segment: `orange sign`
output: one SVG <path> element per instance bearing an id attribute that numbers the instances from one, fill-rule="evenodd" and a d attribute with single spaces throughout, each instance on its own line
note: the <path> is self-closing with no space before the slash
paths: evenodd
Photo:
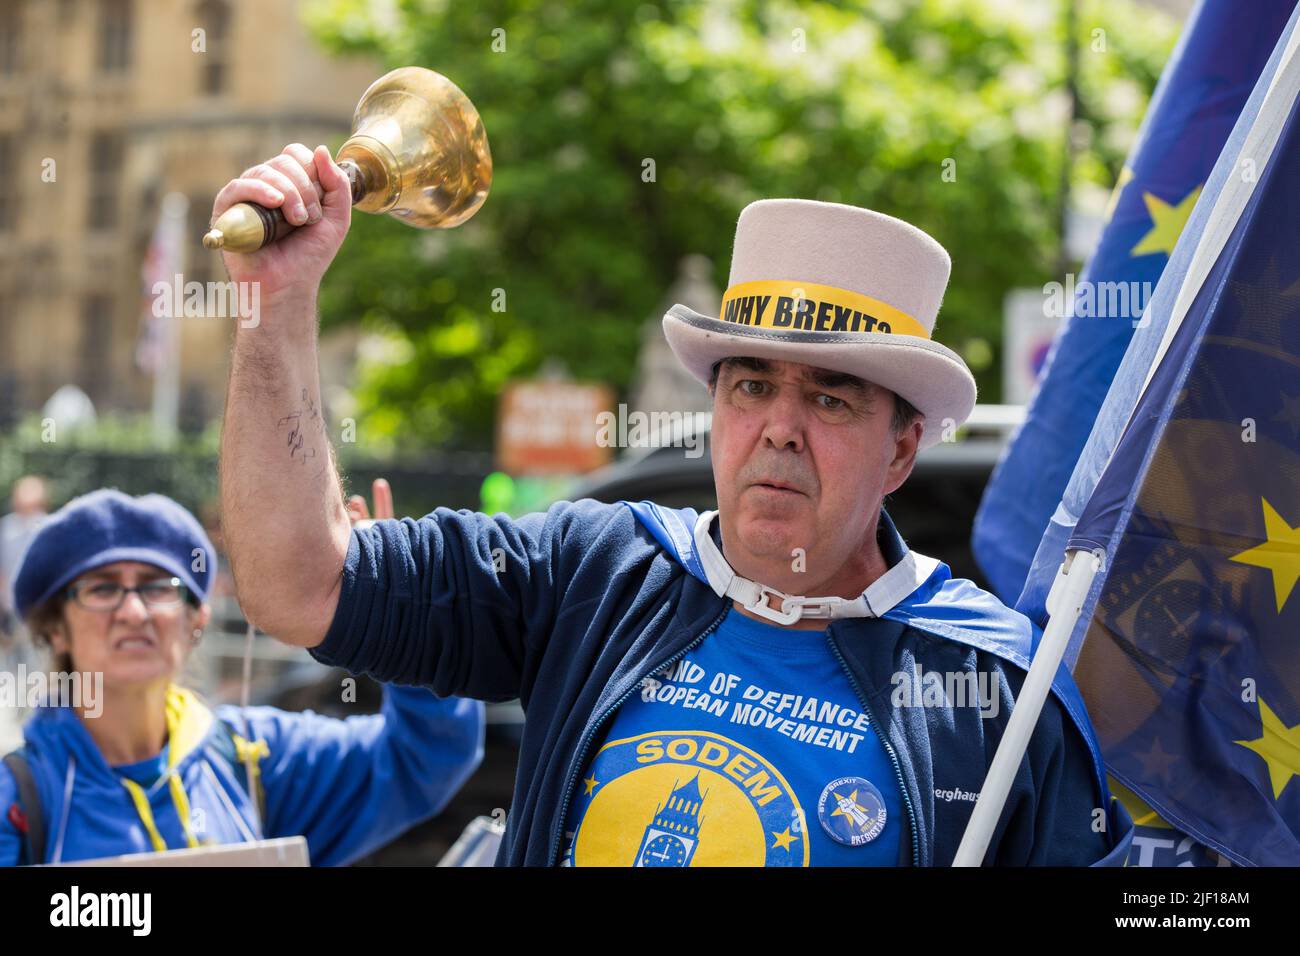
<path id="1" fill-rule="evenodd" d="M 497 445 L 498 467 L 511 474 L 579 474 L 607 464 L 612 459 L 612 449 L 598 441 L 598 416 L 610 408 L 614 399 L 613 390 L 606 386 L 540 379 L 514 382 L 508 385 L 501 396 L 498 412 Z"/>

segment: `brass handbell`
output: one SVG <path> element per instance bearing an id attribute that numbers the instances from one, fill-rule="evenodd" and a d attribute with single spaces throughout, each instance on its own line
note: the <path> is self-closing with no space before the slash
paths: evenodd
<path id="1" fill-rule="evenodd" d="M 352 134 L 339 150 L 335 160 L 351 181 L 353 206 L 368 213 L 387 213 L 417 228 L 449 228 L 469 220 L 484 202 L 491 186 L 492 164 L 485 130 L 475 107 L 457 86 L 439 73 L 420 67 L 402 67 L 382 76 L 365 91 L 355 110 Z M 239 253 L 253 252 L 293 230 L 279 208 L 269 210 L 257 203 L 243 202 L 226 209 L 203 239 L 204 247 Z"/>

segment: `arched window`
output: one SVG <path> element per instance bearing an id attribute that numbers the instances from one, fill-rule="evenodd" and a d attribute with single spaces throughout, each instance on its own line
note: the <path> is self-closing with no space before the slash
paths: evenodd
<path id="1" fill-rule="evenodd" d="M 89 164 L 90 169 L 88 227 L 92 230 L 104 230 L 116 228 L 118 221 L 118 196 L 121 185 L 121 175 L 124 162 L 125 142 L 123 134 L 118 131 L 100 131 L 93 134 L 90 141 Z"/>
<path id="2" fill-rule="evenodd" d="M 7 0 L 0 4 L 0 75 L 12 75 L 20 72 L 22 64 L 21 59 L 21 40 L 23 4 L 22 0 Z"/>
<path id="3" fill-rule="evenodd" d="M 16 185 L 18 181 L 16 156 L 15 158 L 17 136 L 8 132 L 0 134 L 0 232 L 5 232 L 16 228 L 17 196 Z"/>
<path id="4" fill-rule="evenodd" d="M 129 67 L 132 41 L 132 5 L 130 0 L 100 0 L 99 9 L 100 14 L 99 45 L 99 69 L 106 73 L 123 72 Z"/>
<path id="5" fill-rule="evenodd" d="M 205 52 L 200 55 L 200 77 L 199 90 L 204 95 L 214 96 L 225 92 L 228 81 L 229 64 L 230 60 L 228 40 L 232 15 L 231 4 L 225 0 L 201 0 L 196 6 L 198 24 L 205 32 Z"/>

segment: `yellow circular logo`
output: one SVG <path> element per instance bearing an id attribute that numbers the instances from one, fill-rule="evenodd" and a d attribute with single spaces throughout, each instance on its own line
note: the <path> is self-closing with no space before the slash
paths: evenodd
<path id="1" fill-rule="evenodd" d="M 697 731 L 663 731 L 610 741 L 597 754 L 578 792 L 580 818 L 573 848 L 573 864 L 585 866 L 808 866 L 809 852 L 803 811 L 786 779 L 759 753 L 721 735 Z"/>

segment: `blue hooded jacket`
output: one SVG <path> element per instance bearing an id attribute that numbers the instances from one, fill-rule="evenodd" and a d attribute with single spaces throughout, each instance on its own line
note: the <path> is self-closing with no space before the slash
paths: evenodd
<path id="1" fill-rule="evenodd" d="M 39 707 L 24 726 L 25 754 L 37 785 L 46 827 L 45 862 L 73 861 L 197 845 L 240 843 L 258 839 L 304 835 L 312 865 L 342 865 L 363 857 L 442 809 L 482 760 L 484 728 L 483 705 L 476 701 L 438 698 L 423 688 L 385 687 L 381 713 L 339 719 L 262 707 L 209 709 L 193 693 L 174 686 L 168 693 L 167 773 L 135 795 L 109 766 L 76 712 L 68 707 Z M 18 863 L 24 839 L 7 812 L 18 796 L 10 769 L 0 764 L 0 866 Z M 265 806 L 265 822 L 259 827 L 255 787 L 261 787 Z M 249 787 L 247 764 L 256 765 L 254 790 Z M 250 748 L 257 759 L 237 761 Z"/>
<path id="2" fill-rule="evenodd" d="M 712 586 L 691 538 L 697 515 L 648 503 L 611 505 L 582 499 L 517 519 L 441 508 L 422 518 L 380 521 L 352 532 L 335 619 L 313 657 L 382 679 L 429 685 L 436 693 L 502 701 L 518 697 L 526 713 L 513 801 L 497 864 L 556 865 L 561 858 L 563 825 L 579 774 L 608 719 L 648 676 L 683 657 L 720 624 L 731 603 Z M 1029 621 L 935 560 L 911 554 L 883 508 L 877 536 L 890 570 L 888 610 L 878 617 L 833 620 L 825 632 L 896 770 L 911 833 L 901 844 L 900 865 L 950 865 L 1015 701 L 1039 633 Z M 1080 696 L 1067 671 L 1060 669 L 1013 785 L 984 862 L 1001 865 L 1123 865 L 1132 839 L 1132 819 L 1108 790 L 1096 739 Z M 996 716 L 982 717 L 979 707 L 895 706 L 896 674 L 993 674 L 999 698 Z"/>

